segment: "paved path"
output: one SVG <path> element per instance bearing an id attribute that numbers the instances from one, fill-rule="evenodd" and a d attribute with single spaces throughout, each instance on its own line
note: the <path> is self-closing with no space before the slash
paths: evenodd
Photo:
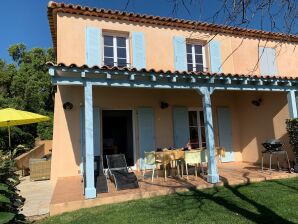
<path id="1" fill-rule="evenodd" d="M 44 215 L 49 213 L 49 207 L 53 191 L 53 187 L 50 181 L 49 180 L 37 181 L 30 181 L 29 176 L 23 178 L 21 178 L 21 182 L 18 186 L 19 191 L 20 189 L 20 193 L 26 200 L 23 209 L 22 214 L 23 214 L 28 217 Z"/>

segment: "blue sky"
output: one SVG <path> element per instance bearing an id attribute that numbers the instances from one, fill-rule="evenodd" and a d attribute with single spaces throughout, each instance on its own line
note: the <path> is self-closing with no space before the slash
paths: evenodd
<path id="1" fill-rule="evenodd" d="M 0 57 L 10 63 L 11 60 L 7 52 L 9 46 L 15 43 L 24 43 L 29 49 L 33 47 L 40 47 L 47 48 L 52 47 L 51 37 L 47 17 L 47 8 L 48 0 L 4 0 L 1 2 L 0 13 L 1 17 L 0 24 L 1 28 L 0 43 Z M 179 6 L 178 11 L 174 14 L 172 13 L 173 5 L 172 0 L 130 0 L 130 3 L 126 9 L 126 11 L 169 17 L 176 17 L 185 19 L 205 21 L 218 9 L 220 0 L 193 0 L 193 4 L 189 10 L 189 12 L 181 5 Z M 95 7 L 122 10 L 124 10 L 126 5 L 126 0 L 64 0 L 63 2 Z M 260 24 L 258 14 L 249 26 L 251 28 L 260 28 Z M 265 21 L 264 29 L 269 29 L 269 25 Z M 217 22 L 221 22 L 222 17 L 218 17 Z M 57 0 L 58 3 L 63 1 Z"/>

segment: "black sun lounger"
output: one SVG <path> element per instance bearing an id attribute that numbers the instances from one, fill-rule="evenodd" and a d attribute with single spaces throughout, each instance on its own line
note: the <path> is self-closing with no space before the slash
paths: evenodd
<path id="1" fill-rule="evenodd" d="M 107 178 L 105 174 L 104 175 L 103 165 L 103 161 L 101 156 L 96 156 L 95 158 L 96 166 L 95 177 L 96 189 L 97 193 L 105 193 L 109 191 L 108 189 Z"/>
<path id="2" fill-rule="evenodd" d="M 138 181 L 136 176 L 134 172 L 129 172 L 124 154 L 116 154 L 112 155 L 107 155 L 106 158 L 107 158 L 108 172 L 110 178 L 115 184 L 117 190 L 131 189 L 138 188 L 139 186 Z"/>

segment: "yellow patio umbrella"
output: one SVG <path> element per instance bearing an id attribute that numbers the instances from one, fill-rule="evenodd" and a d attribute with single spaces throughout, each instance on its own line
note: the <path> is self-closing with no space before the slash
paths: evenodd
<path id="1" fill-rule="evenodd" d="M 0 109 L 0 127 L 8 127 L 9 143 L 9 147 L 11 147 L 10 131 L 10 127 L 13 126 L 28 124 L 41 122 L 44 121 L 48 121 L 50 118 L 46 116 L 38 114 L 25 111 L 18 110 L 11 108 L 8 108 L 4 109 Z"/>

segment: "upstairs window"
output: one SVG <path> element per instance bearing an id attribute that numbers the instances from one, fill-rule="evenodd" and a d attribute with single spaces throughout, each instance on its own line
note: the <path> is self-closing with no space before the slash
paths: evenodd
<path id="1" fill-rule="evenodd" d="M 192 44 L 188 43 L 190 44 L 186 44 L 187 52 L 187 67 L 188 71 L 194 71 L 196 72 L 201 71 L 205 71 L 205 68 L 204 63 L 205 65 L 204 56 L 204 48 L 202 45 L 198 44 Z"/>
<path id="2" fill-rule="evenodd" d="M 128 67 L 129 65 L 129 53 L 128 48 L 129 50 L 128 43 L 128 38 L 124 36 L 106 35 L 103 36 L 104 42 L 104 48 L 103 52 L 104 58 L 104 65 L 109 66 Z"/>

